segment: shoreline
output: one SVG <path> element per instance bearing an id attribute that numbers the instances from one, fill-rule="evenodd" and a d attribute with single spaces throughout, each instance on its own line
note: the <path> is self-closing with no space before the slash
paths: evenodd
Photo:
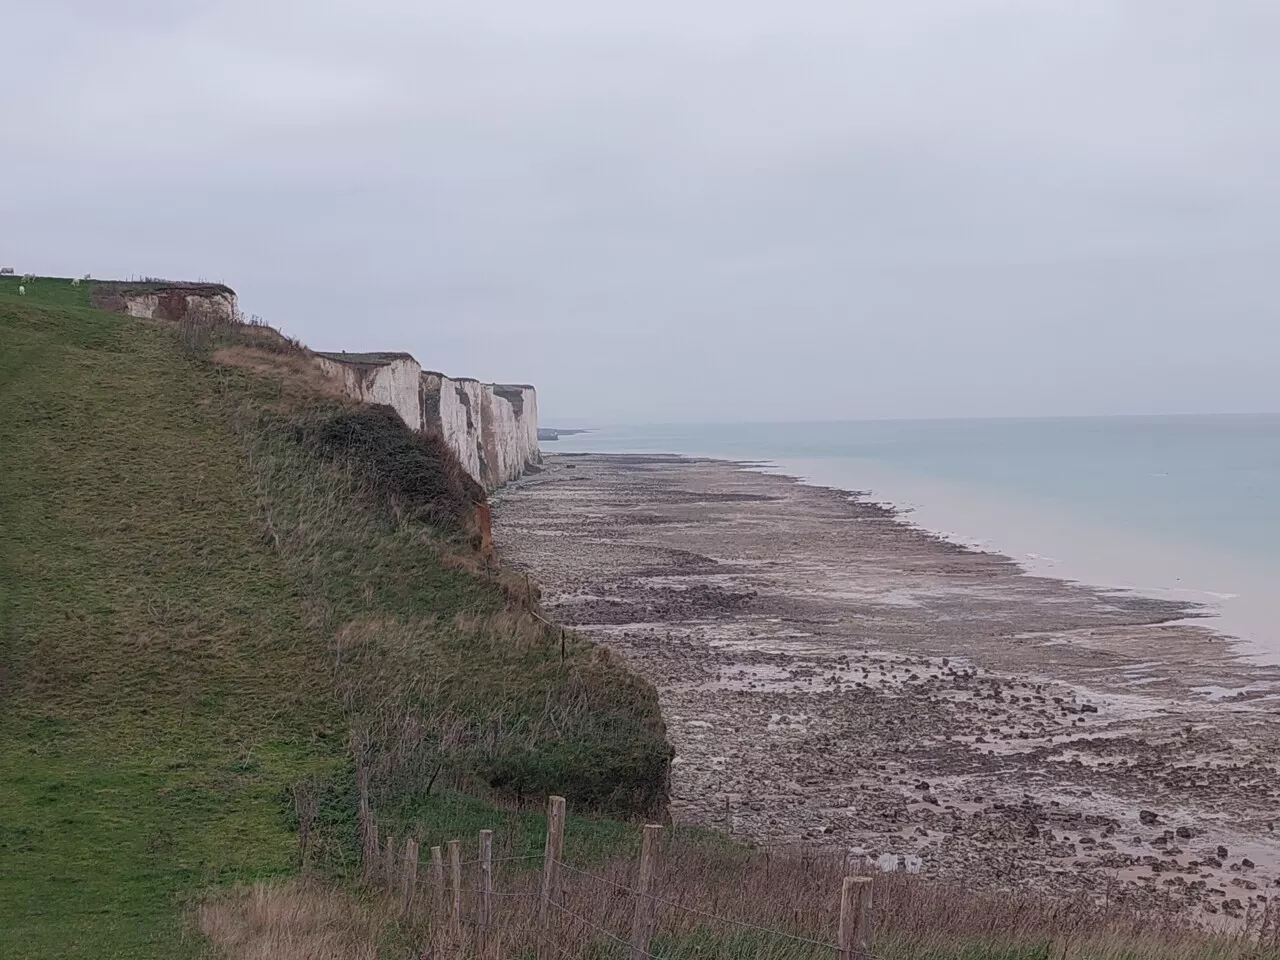
<path id="1" fill-rule="evenodd" d="M 721 828 L 763 843 L 823 842 L 901 868 L 1001 889 L 1027 884 L 1063 893 L 1112 896 L 1141 903 L 1167 899 L 1213 922 L 1240 915 L 1280 878 L 1280 853 L 1271 813 L 1280 803 L 1272 746 L 1279 731 L 1280 671 L 1246 662 L 1200 621 L 1177 623 L 1191 611 L 1185 603 L 1115 594 L 1022 570 L 1013 560 L 948 541 L 906 522 L 899 512 L 747 463 L 676 456 L 556 453 L 545 470 L 495 497 L 495 536 L 503 556 L 540 579 L 550 615 L 615 649 L 657 686 L 677 760 L 673 768 L 673 816 L 679 821 Z"/>
<path id="2" fill-rule="evenodd" d="M 1001 508 L 1005 515 L 996 520 L 991 510 L 982 514 L 983 498 L 957 499 L 955 484 L 923 483 L 916 478 L 913 494 L 902 492 L 914 482 L 898 477 L 881 485 L 869 484 L 863 489 L 850 489 L 837 478 L 819 478 L 803 460 L 744 461 L 756 469 L 804 484 L 842 491 L 850 497 L 885 507 L 900 522 L 974 551 L 1010 559 L 1029 575 L 1068 581 L 1102 593 L 1118 593 L 1183 604 L 1190 608 L 1184 623 L 1210 628 L 1225 640 L 1235 644 L 1239 653 L 1262 665 L 1280 665 L 1280 644 L 1263 638 L 1276 630 L 1265 609 L 1247 613 L 1227 607 L 1266 595 L 1269 588 L 1265 575 L 1240 570 L 1235 559 L 1216 554 L 1211 562 L 1201 562 L 1191 578 L 1202 584 L 1212 579 L 1202 568 L 1229 569 L 1228 578 L 1239 588 L 1228 591 L 1191 584 L 1172 586 L 1182 581 L 1159 556 L 1171 549 L 1182 555 L 1190 551 L 1186 545 L 1169 546 L 1128 531 L 1119 536 L 1090 522 L 1074 548 L 1060 549 L 1065 525 L 1080 522 L 1077 518 L 1055 517 L 1052 523 L 1045 524 L 1046 509 L 1021 503 Z M 1125 569 L 1141 568 L 1148 573 L 1140 579 L 1098 560 L 1100 553 L 1142 554 L 1143 561 L 1122 563 Z M 1011 532 L 1015 522 L 1007 515 L 1020 513 L 1026 526 L 1039 529 L 1033 534 Z M 983 519 L 965 521 L 966 532 L 956 531 L 959 516 L 978 513 Z M 1151 573 L 1162 565 L 1167 568 L 1163 576 Z M 1058 547 L 1044 547 L 1046 542 L 1058 540 Z M 925 490 L 935 494 L 927 505 Z M 970 530 L 982 527 L 982 537 Z M 1047 556 L 1045 549 L 1064 557 Z M 1106 542 L 1112 550 L 1094 545 Z"/>
<path id="3" fill-rule="evenodd" d="M 730 463 L 811 486 L 834 490 L 853 498 L 887 508 L 899 522 L 969 549 L 1009 559 L 1030 575 L 1065 580 L 1102 593 L 1117 592 L 1181 604 L 1188 608 L 1187 624 L 1207 627 L 1259 665 L 1280 666 L 1280 600 L 1269 600 L 1280 569 L 1271 572 L 1212 546 L 1162 538 L 1130 529 L 1122 529 L 1009 494 L 996 496 L 953 480 L 943 481 L 895 471 L 885 474 L 885 464 L 851 458 L 809 458 L 799 457 L 743 458 L 722 456 L 713 452 L 557 450 L 556 455 L 575 456 L 579 454 L 665 456 Z M 878 478 L 878 482 L 850 481 L 849 471 Z"/>

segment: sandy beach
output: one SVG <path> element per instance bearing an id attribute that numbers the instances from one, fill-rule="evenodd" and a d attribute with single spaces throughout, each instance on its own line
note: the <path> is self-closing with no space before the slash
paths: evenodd
<path id="1" fill-rule="evenodd" d="M 1025 888 L 1171 905 L 1215 923 L 1233 924 L 1280 890 L 1279 816 L 1280 668 L 1254 664 L 1231 643 L 1195 622 L 1196 610 L 1175 602 L 1110 592 L 1027 573 L 1008 558 L 954 545 L 899 521 L 887 509 L 850 495 L 724 461 L 645 455 L 560 454 L 494 499 L 494 538 L 505 560 L 540 580 L 550 615 L 617 650 L 658 687 L 675 756 L 672 789 L 672 820 L 722 829 L 761 844 L 807 843 L 839 846 L 891 868 L 995 888 Z"/>

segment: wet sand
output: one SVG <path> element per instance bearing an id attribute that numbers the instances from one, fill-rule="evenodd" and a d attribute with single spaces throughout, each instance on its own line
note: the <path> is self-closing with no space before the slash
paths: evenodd
<path id="1" fill-rule="evenodd" d="M 1027 888 L 1173 906 L 1215 923 L 1233 923 L 1280 891 L 1280 781 L 1280 668 L 1250 663 L 1231 643 L 1193 621 L 1197 611 L 1178 603 L 1104 591 L 1026 573 L 1006 557 L 964 549 L 899 521 L 886 509 L 846 494 L 722 461 L 655 456 L 551 455 L 545 471 L 511 486 L 495 498 L 494 538 L 507 563 L 529 570 L 543 585 L 545 606 L 556 619 L 614 647 L 657 686 L 674 749 L 672 817 L 771 844 L 803 842 L 839 846 L 891 867 L 998 889 Z"/>

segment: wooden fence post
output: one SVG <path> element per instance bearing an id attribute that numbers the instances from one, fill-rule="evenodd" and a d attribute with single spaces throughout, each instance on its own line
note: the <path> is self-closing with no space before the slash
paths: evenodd
<path id="1" fill-rule="evenodd" d="M 417 874 L 419 855 L 419 845 L 416 840 L 409 838 L 405 841 L 404 862 L 402 876 L 402 888 L 404 905 L 406 909 L 412 906 L 417 894 Z"/>
<path id="2" fill-rule="evenodd" d="M 371 885 L 376 882 L 381 866 L 381 850 L 379 842 L 379 830 L 376 822 L 371 817 L 367 823 L 364 847 L 364 856 L 363 873 L 365 881 Z"/>
<path id="3" fill-rule="evenodd" d="M 870 950 L 872 913 L 872 879 L 868 877 L 845 877 L 842 886 L 841 906 L 839 926 L 839 960 L 873 960 Z"/>
<path id="4" fill-rule="evenodd" d="M 396 878 L 395 863 L 396 858 L 394 840 L 393 836 L 388 834 L 385 841 L 384 859 L 382 872 L 384 886 L 389 891 L 394 890 Z"/>
<path id="5" fill-rule="evenodd" d="M 655 908 L 652 891 L 657 871 L 660 841 L 662 828 L 658 825 L 645 825 L 637 884 L 635 889 L 636 895 L 635 909 L 631 937 L 630 960 L 645 960 L 649 955 L 649 943 L 652 931 Z"/>
<path id="6" fill-rule="evenodd" d="M 377 836 L 377 826 L 372 815 L 369 792 L 369 773 L 363 759 L 363 754 L 353 730 L 352 737 L 353 751 L 355 755 L 358 799 L 357 820 L 358 833 L 361 845 L 363 879 L 371 884 L 376 874 L 379 851 Z"/>
<path id="7" fill-rule="evenodd" d="M 443 921 L 445 894 L 444 871 L 442 849 L 438 846 L 431 846 L 431 881 L 434 888 L 432 899 L 434 911 L 441 922 Z"/>
<path id="8" fill-rule="evenodd" d="M 486 829 L 479 832 L 480 886 L 481 899 L 480 906 L 480 947 L 482 956 L 487 956 L 491 945 L 492 904 L 493 886 L 492 849 L 493 831 Z"/>
<path id="9" fill-rule="evenodd" d="M 559 863 L 563 854 L 564 821 L 565 817 L 565 801 L 563 797 L 551 796 L 548 805 L 548 823 L 544 854 L 544 863 L 539 918 L 540 937 L 537 946 L 536 954 L 537 960 L 551 960 L 556 954 L 550 939 L 552 903 L 559 900 Z"/>
<path id="10" fill-rule="evenodd" d="M 449 840 L 447 844 L 449 854 L 452 892 L 450 914 L 450 923 L 455 935 L 460 931 L 461 919 L 461 865 L 460 840 Z"/>

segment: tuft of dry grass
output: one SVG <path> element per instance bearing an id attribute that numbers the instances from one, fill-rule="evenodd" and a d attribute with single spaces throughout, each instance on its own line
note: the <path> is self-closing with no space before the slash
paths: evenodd
<path id="1" fill-rule="evenodd" d="M 236 888 L 212 895 L 195 909 L 194 925 L 220 955 L 237 960 L 377 960 L 386 919 L 373 902 L 360 900 L 346 892 L 316 884 L 292 882 Z"/>
<path id="2" fill-rule="evenodd" d="M 247 371 L 259 377 L 270 377 L 287 395 L 286 400 L 296 401 L 318 396 L 334 402 L 354 404 L 347 396 L 337 380 L 325 373 L 318 360 L 312 354 L 283 353 L 241 343 L 217 347 L 212 351 L 211 358 L 215 364 Z"/>
<path id="3" fill-rule="evenodd" d="M 256 351 L 290 357 L 313 358 L 314 354 L 297 339 L 286 335 L 265 323 L 259 316 L 240 316 L 228 317 L 210 305 L 198 301 L 189 305 L 182 318 L 175 323 L 179 343 L 188 356 L 207 360 L 220 347 L 239 346 Z"/>

